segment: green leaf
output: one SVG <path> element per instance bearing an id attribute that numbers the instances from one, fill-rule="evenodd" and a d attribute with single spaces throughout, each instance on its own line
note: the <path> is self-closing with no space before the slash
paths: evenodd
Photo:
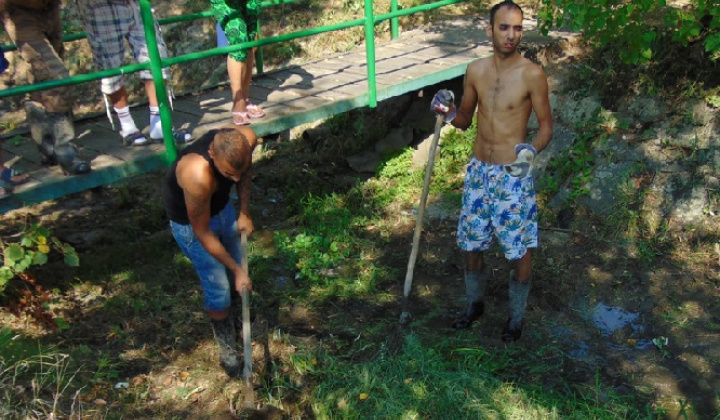
<path id="1" fill-rule="evenodd" d="M 70 325 L 64 318 L 58 317 L 53 319 L 57 327 L 61 330 L 66 330 L 70 328 Z"/>
<path id="2" fill-rule="evenodd" d="M 20 146 L 23 140 L 23 137 L 19 135 L 14 135 L 10 140 L 14 147 L 15 146 Z"/>
<path id="3" fill-rule="evenodd" d="M 50 235 L 50 233 L 48 229 L 42 226 L 36 225 L 35 226 L 35 232 L 40 236 L 49 237 Z"/>
<path id="4" fill-rule="evenodd" d="M 5 284 L 11 279 L 15 276 L 15 274 L 11 268 L 6 266 L 2 266 L 4 267 L 0 267 L 0 285 L 4 285 Z"/>
<path id="5" fill-rule="evenodd" d="M 32 260 L 29 261 L 25 259 L 21 260 L 22 261 L 17 262 L 13 268 L 15 272 L 20 273 L 24 272 L 30 267 Z"/>
<path id="6" fill-rule="evenodd" d="M 75 267 L 79 266 L 79 258 L 76 253 L 72 252 L 74 253 L 67 253 L 64 258 L 64 260 L 65 264 L 71 267 Z"/>
<path id="7" fill-rule="evenodd" d="M 641 51 L 641 57 L 646 60 L 648 60 L 652 58 L 652 49 L 648 48 Z"/>
<path id="8" fill-rule="evenodd" d="M 46 254 L 42 252 L 37 252 L 33 254 L 32 264 L 35 265 L 44 265 L 48 260 L 47 254 Z"/>
<path id="9" fill-rule="evenodd" d="M 16 261 L 21 260 L 25 254 L 25 250 L 18 244 L 10 244 L 5 250 L 5 265 L 10 266 L 14 265 Z"/>
<path id="10" fill-rule="evenodd" d="M 705 51 L 710 52 L 720 51 L 720 33 L 717 33 L 707 37 L 704 43 L 705 49 Z"/>

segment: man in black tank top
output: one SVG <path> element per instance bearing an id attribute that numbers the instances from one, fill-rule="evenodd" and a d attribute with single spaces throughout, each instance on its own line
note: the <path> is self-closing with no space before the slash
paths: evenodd
<path id="1" fill-rule="evenodd" d="M 230 377 L 238 377 L 243 370 L 236 348 L 234 321 L 231 312 L 233 300 L 245 289 L 252 292 L 252 284 L 248 274 L 240 266 L 241 258 L 239 235 L 244 230 L 250 237 L 254 228 L 249 209 L 252 178 L 252 154 L 257 142 L 257 136 L 248 126 L 229 126 L 216 130 L 212 130 L 182 151 L 165 176 L 162 187 L 162 197 L 174 238 L 183 252 L 190 260 L 200 280 L 204 295 L 204 306 L 210 318 L 215 339 L 220 349 L 220 363 Z M 230 199 L 230 191 L 235 186 L 239 199 L 239 215 Z"/>

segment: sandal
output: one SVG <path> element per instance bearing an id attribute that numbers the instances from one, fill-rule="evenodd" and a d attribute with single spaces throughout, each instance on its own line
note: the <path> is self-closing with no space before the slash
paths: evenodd
<path id="1" fill-rule="evenodd" d="M 247 99 L 246 100 L 246 107 L 248 116 L 252 119 L 256 119 L 264 117 L 266 115 L 264 111 L 259 107 L 256 105 L 252 103 Z"/>
<path id="2" fill-rule="evenodd" d="M 233 123 L 240 126 L 249 125 L 251 124 L 250 120 L 248 116 L 248 112 L 240 112 L 234 111 L 233 113 L 232 111 L 233 119 Z"/>
<path id="3" fill-rule="evenodd" d="M 137 131 L 135 132 L 123 137 L 122 141 L 124 146 L 138 146 L 146 144 L 148 140 L 141 132 Z"/>
<path id="4" fill-rule="evenodd" d="M 29 181 L 29 177 L 27 175 L 20 172 L 14 169 L 10 168 L 3 168 L 0 172 L 0 180 L 4 182 L 13 186 L 19 185 Z"/>

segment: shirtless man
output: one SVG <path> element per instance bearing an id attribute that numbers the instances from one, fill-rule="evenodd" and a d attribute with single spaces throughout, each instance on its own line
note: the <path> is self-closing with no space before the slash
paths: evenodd
<path id="1" fill-rule="evenodd" d="M 220 363 L 230 377 L 238 377 L 243 370 L 237 353 L 233 309 L 237 308 L 236 301 L 244 289 L 252 292 L 252 284 L 248 274 L 241 267 L 241 254 L 239 235 L 244 230 L 249 237 L 255 229 L 249 211 L 249 204 L 252 182 L 252 153 L 257 143 L 257 137 L 249 127 L 230 126 L 216 130 L 211 130 L 185 149 L 167 172 L 162 184 L 162 194 L 164 206 L 169 219 L 172 233 L 183 254 L 189 258 L 200 280 L 204 295 L 204 305 L 210 319 L 215 339 L 219 347 Z M 230 198 L 230 191 L 235 186 L 239 199 L 239 216 Z"/>
<path id="2" fill-rule="evenodd" d="M 458 329 L 468 328 L 484 311 L 484 292 L 488 276 L 482 252 L 489 250 L 492 240 L 497 239 L 506 258 L 514 262 L 515 268 L 509 275 L 509 317 L 501 338 L 507 342 L 518 340 L 522 333 L 524 311 L 531 284 L 532 264 L 531 249 L 537 247 L 538 239 L 536 200 L 531 169 L 535 155 L 546 148 L 552 136 L 553 124 L 549 102 L 547 77 L 542 68 L 520 55 L 517 50 L 523 34 L 523 13 L 520 6 L 511 1 L 504 1 L 493 6 L 490 12 L 490 25 L 485 29 L 493 47 L 494 55 L 469 63 L 465 74 L 463 96 L 459 108 L 455 110 L 452 92 L 441 89 L 433 99 L 432 108 L 454 126 L 464 130 L 471 125 L 475 109 L 477 109 L 478 131 L 466 177 L 457 237 L 458 246 L 466 253 L 465 280 L 467 300 L 466 312 L 452 325 Z M 533 110 L 539 122 L 539 130 L 530 144 L 526 143 L 527 123 Z"/>

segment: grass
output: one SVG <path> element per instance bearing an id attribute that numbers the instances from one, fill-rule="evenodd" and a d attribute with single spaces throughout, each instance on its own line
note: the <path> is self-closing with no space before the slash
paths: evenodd
<path id="1" fill-rule="evenodd" d="M 294 418 L 343 419 L 415 419 L 442 418 L 461 419 L 661 419 L 665 412 L 650 387 L 628 386 L 601 368 L 587 373 L 568 357 L 568 344 L 550 329 L 537 328 L 517 346 L 502 346 L 485 337 L 496 332 L 449 333 L 431 323 L 447 317 L 448 302 L 430 285 L 419 294 L 418 320 L 411 325 L 399 354 L 390 353 L 382 344 L 397 322 L 399 285 L 414 218 L 412 214 L 422 187 L 424 168 L 413 168 L 411 147 L 384 158 L 373 178 L 341 181 L 345 157 L 362 150 L 386 133 L 371 110 L 357 110 L 323 122 L 328 134 L 322 143 L 309 144 L 300 138 L 264 149 L 257 163 L 253 208 L 268 239 L 251 243 L 251 273 L 257 289 L 252 304 L 260 319 L 255 345 L 267 352 L 257 360 L 255 381 L 261 402 L 282 408 Z M 235 404 L 239 383 L 225 380 L 219 369 L 208 321 L 202 312 L 202 296 L 189 261 L 181 255 L 168 232 L 156 187 L 159 174 L 151 174 L 90 194 L 108 206 L 93 209 L 88 217 L 77 213 L 71 224 L 58 217 L 53 234 L 62 235 L 84 230 L 98 233 L 80 250 L 81 266 L 75 270 L 52 263 L 34 273 L 52 293 L 51 311 L 68 322 L 68 329 L 60 331 L 28 328 L 13 321 L 13 327 L 0 330 L 0 418 L 209 418 Z M 655 266 L 668 256 L 678 264 L 707 264 L 707 255 L 718 258 L 711 244 L 718 243 L 718 234 L 694 238 L 693 247 L 679 247 L 652 201 L 657 198 L 629 175 L 623 204 L 611 218 L 580 217 L 573 228 L 607 243 L 600 268 L 621 263 Z M 582 131 L 587 135 L 552 163 L 555 173 L 538 191 L 540 202 L 547 202 L 561 185 L 570 185 L 576 200 L 582 193 L 594 144 L 619 127 L 609 117 Z M 474 126 L 466 132 L 452 131 L 443 139 L 431 190 L 431 201 L 452 210 L 459 206 L 464 166 L 476 133 Z M 588 292 L 581 271 L 572 271 L 576 256 L 550 252 L 538 259 L 537 270 L 546 284 L 539 290 L 560 300 Z M 711 319 L 689 321 L 718 307 L 703 308 L 660 296 L 665 314 L 659 317 L 671 333 L 694 333 L 700 326 L 716 334 L 719 326 Z M 358 1 L 311 2 L 308 9 L 296 10 L 290 5 L 279 6 L 278 12 L 292 17 L 288 29 L 303 27 L 314 15 L 333 6 L 335 15 L 323 14 L 327 22 L 358 11 Z M 307 44 L 288 44 L 274 54 L 278 64 L 300 55 L 322 54 L 331 40 L 318 38 Z M 428 239 L 418 266 L 445 275 L 450 264 L 431 254 L 438 242 Z M 351 31 L 331 47 L 340 50 L 358 41 Z M 555 216 L 543 209 L 540 226 L 553 226 Z M 632 249 L 637 258 L 620 259 L 621 245 Z M 279 202 L 267 216 L 261 216 L 271 198 Z M 629 275 L 609 283 L 625 286 L 632 280 Z M 593 284 L 589 297 L 599 299 L 603 292 Z M 682 413 L 693 413 L 694 407 L 682 399 Z M 18 290 L 8 290 L 5 301 L 17 297 Z M 619 296 L 635 292 L 621 287 L 614 292 Z M 417 19 L 437 19 L 439 11 Z M 473 13 L 483 5 L 467 5 Z M 573 314 L 560 314 L 575 322 Z M 438 233 L 428 228 L 426 236 Z"/>
<path id="2" fill-rule="evenodd" d="M 385 159 L 377 176 L 340 192 L 287 191 L 287 196 L 302 196 L 287 223 L 268 244 L 253 243 L 250 265 L 257 282 L 253 305 L 260 314 L 270 314 L 281 299 L 277 314 L 284 317 L 300 306 L 325 318 L 319 332 L 326 338 L 301 343 L 277 328 L 269 339 L 288 354 L 273 354 L 261 364 L 261 397 L 266 401 L 298 416 L 305 411 L 320 419 L 384 418 L 391 419 L 431 418 L 437 413 L 447 413 L 448 418 L 526 419 L 581 418 L 610 419 L 651 419 L 657 413 L 645 407 L 645 398 L 618 394 L 600 377 L 593 386 L 569 382 L 552 373 L 563 369 L 564 352 L 545 337 L 537 337 L 543 344 L 529 352 L 518 348 L 478 347 L 474 335 L 443 336 L 419 323 L 406 338 L 403 352 L 391 355 L 378 346 L 394 323 L 396 314 L 386 317 L 369 314 L 393 312 L 395 296 L 387 291 L 400 274 L 385 261 L 380 249 L 394 241 L 386 217 L 414 204 L 422 185 L 423 167 L 412 170 L 410 149 Z M 37 395 L 53 395 L 55 399 L 16 396 L 2 407 L 11 418 L 32 409 L 45 414 L 68 415 L 80 409 L 90 418 L 120 418 L 150 410 L 154 418 L 172 418 L 168 408 L 154 411 L 149 404 L 159 399 L 167 407 L 193 400 L 198 383 L 189 383 L 161 392 L 148 382 L 135 382 L 145 375 L 159 379 L 172 359 L 183 358 L 193 380 L 217 369 L 209 326 L 200 312 L 202 301 L 190 263 L 179 254 L 166 230 L 151 188 L 139 191 L 129 183 L 115 186 L 114 204 L 123 215 L 117 226 L 137 223 L 146 214 L 141 226 L 100 238 L 90 252 L 82 252 L 80 268 L 72 273 L 73 285 L 63 293 L 84 301 L 81 319 L 67 301 L 55 310 L 70 322 L 61 347 L 40 346 L 38 352 L 20 354 L 10 346 L 0 346 L 3 366 L 29 366 L 20 376 L 16 368 L 5 368 L 0 383 L 38 385 Z M 449 172 L 449 176 L 438 178 L 432 194 L 458 200 L 463 160 L 474 131 L 452 132 L 445 138 L 436 169 Z M 283 171 L 305 171 L 305 162 L 297 156 L 298 140 L 277 148 L 269 159 L 295 163 L 284 167 Z M 278 272 L 295 273 L 293 290 L 273 291 L 272 280 Z M 57 334 L 47 334 L 40 342 L 58 342 Z M 259 180 L 272 168 L 259 163 Z M 44 372 L 43 382 L 32 382 L 33 372 Z M 223 398 L 232 400 L 232 391 L 226 390 Z M 367 314 L 373 322 L 357 322 Z M 377 226 L 385 226 L 386 235 L 377 232 Z M 127 381 L 129 389 L 116 386 Z M 155 185 L 145 181 L 134 185 Z"/>

